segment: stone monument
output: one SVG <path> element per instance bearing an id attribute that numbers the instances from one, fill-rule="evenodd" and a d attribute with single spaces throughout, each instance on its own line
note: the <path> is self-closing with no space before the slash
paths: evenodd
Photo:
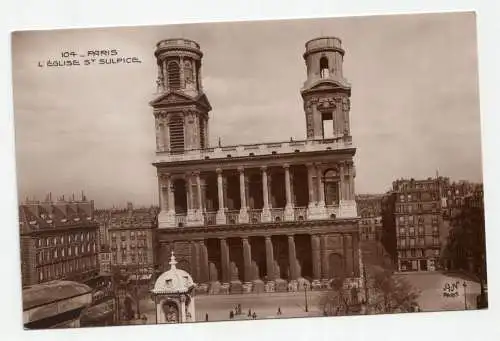
<path id="1" fill-rule="evenodd" d="M 170 263 L 170 269 L 159 276 L 155 283 L 154 287 L 151 291 L 156 307 L 156 323 L 160 324 L 165 323 L 182 323 L 195 321 L 195 307 L 194 290 L 196 286 L 192 279 L 191 275 L 184 270 L 175 268 L 177 263 L 173 251 L 172 253 Z"/>

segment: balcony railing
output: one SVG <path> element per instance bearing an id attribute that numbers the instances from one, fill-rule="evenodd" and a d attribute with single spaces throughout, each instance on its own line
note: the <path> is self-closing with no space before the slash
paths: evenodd
<path id="1" fill-rule="evenodd" d="M 315 140 L 306 140 L 282 142 L 256 144 L 227 146 L 213 147 L 202 149 L 198 149 L 186 150 L 181 153 L 173 153 L 166 150 L 159 150 L 156 154 L 156 162 L 168 162 L 209 159 L 218 159 L 230 157 L 245 157 L 261 155 L 278 154 L 285 154 L 299 152 L 307 152 L 333 150 L 340 150 L 352 147 L 352 140 L 350 136 L 341 136 L 336 138 Z"/>
<path id="2" fill-rule="evenodd" d="M 239 211 L 230 211 L 226 212 L 226 224 L 238 224 L 239 222 Z"/>
<path id="3" fill-rule="evenodd" d="M 261 212 L 263 212 L 259 209 L 252 209 L 248 211 L 249 217 L 249 222 L 252 224 L 260 223 L 261 221 Z"/>
<path id="4" fill-rule="evenodd" d="M 284 209 L 282 208 L 273 208 L 269 211 L 271 211 L 271 218 L 273 222 L 279 222 L 284 221 Z"/>
<path id="5" fill-rule="evenodd" d="M 295 207 L 294 210 L 294 217 L 296 221 L 308 220 L 307 219 L 307 208 L 305 207 Z"/>
<path id="6" fill-rule="evenodd" d="M 176 226 L 179 227 L 186 226 L 186 223 L 187 217 L 185 213 L 179 213 L 181 214 L 176 214 Z"/>
<path id="7" fill-rule="evenodd" d="M 218 215 L 218 211 L 213 211 L 203 212 L 202 219 L 199 219 L 197 215 L 194 220 L 189 220 L 186 212 L 175 214 L 175 222 L 169 223 L 168 227 L 185 227 L 190 226 L 194 227 L 199 226 L 210 226 L 222 224 L 225 225 L 248 224 L 257 224 L 267 222 L 305 221 L 311 219 L 334 219 L 338 216 L 339 208 L 338 206 L 328 206 L 319 217 L 316 211 L 315 215 L 310 217 L 310 213 L 307 207 L 294 207 L 292 216 L 285 215 L 286 209 L 284 208 L 269 208 L 270 218 L 271 219 L 263 221 L 262 216 L 263 209 L 250 209 L 247 211 L 248 219 L 241 220 L 241 215 L 240 210 L 229 210 L 225 211 L 224 216 L 225 219 L 222 223 L 217 221 Z M 139 248 L 143 245 L 143 241 L 141 239 L 135 246 Z"/>
<path id="8" fill-rule="evenodd" d="M 204 215 L 204 224 L 207 225 L 216 225 L 216 212 L 205 212 Z"/>
<path id="9" fill-rule="evenodd" d="M 333 218 L 337 216 L 338 216 L 338 211 L 339 207 L 336 205 L 328 205 L 326 206 L 327 210 L 327 213 L 329 218 Z"/>

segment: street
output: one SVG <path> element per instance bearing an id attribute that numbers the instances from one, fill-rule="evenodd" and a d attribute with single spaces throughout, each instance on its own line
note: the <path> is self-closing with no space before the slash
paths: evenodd
<path id="1" fill-rule="evenodd" d="M 298 293 L 274 293 L 227 295 L 205 295 L 196 297 L 196 322 L 203 322 L 208 314 L 208 321 L 222 321 L 229 320 L 229 314 L 237 304 L 241 304 L 242 315 L 236 315 L 234 320 L 249 319 L 248 310 L 256 313 L 258 319 L 267 318 L 281 318 L 322 316 L 322 311 L 319 306 L 320 292 L 307 292 L 308 312 L 305 311 L 305 297 L 303 291 Z M 458 273 L 448 274 L 438 272 L 428 273 L 401 273 L 394 276 L 406 278 L 420 294 L 418 301 L 421 311 L 463 310 L 465 306 L 463 291 L 463 283 L 466 282 L 467 302 L 468 309 L 476 309 L 476 297 L 480 292 L 480 284 L 473 281 Z M 141 313 L 147 316 L 149 324 L 155 324 L 155 316 L 154 303 L 149 299 L 141 300 Z M 448 284 L 457 283 L 457 297 L 444 297 L 443 288 Z M 282 315 L 277 315 L 279 307 Z"/>
<path id="2" fill-rule="evenodd" d="M 464 310 L 465 306 L 463 282 L 467 284 L 466 289 L 467 305 L 468 309 L 476 309 L 476 298 L 480 293 L 480 284 L 459 273 L 423 272 L 421 273 L 402 273 L 395 275 L 406 279 L 412 284 L 414 288 L 420 291 L 419 304 L 422 311 Z M 456 291 L 459 296 L 451 297 L 446 297 L 443 295 L 446 284 L 451 284 L 458 282 L 458 287 Z"/>

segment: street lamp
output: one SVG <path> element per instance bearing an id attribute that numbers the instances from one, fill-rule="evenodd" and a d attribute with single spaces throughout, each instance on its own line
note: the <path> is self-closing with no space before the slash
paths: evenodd
<path id="1" fill-rule="evenodd" d="M 465 310 L 467 310 L 467 301 L 466 292 L 467 284 L 464 280 L 463 284 L 464 292 L 464 300 Z"/>
<path id="2" fill-rule="evenodd" d="M 307 292 L 307 284 L 305 281 L 303 285 L 304 286 L 305 302 L 305 312 L 308 312 L 308 307 Z"/>

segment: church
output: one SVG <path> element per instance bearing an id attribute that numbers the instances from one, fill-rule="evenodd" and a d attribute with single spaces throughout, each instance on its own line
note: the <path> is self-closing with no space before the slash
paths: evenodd
<path id="1" fill-rule="evenodd" d="M 359 245 L 358 217 L 355 199 L 355 168 L 353 160 L 356 151 L 350 132 L 350 104 L 351 86 L 344 77 L 342 67 L 345 53 L 341 40 L 335 37 L 320 37 L 306 42 L 303 56 L 306 67 L 305 81 L 301 90 L 307 134 L 303 140 L 237 145 L 209 145 L 209 113 L 212 108 L 202 86 L 202 50 L 197 42 L 186 39 L 167 39 L 157 43 L 155 53 L 158 70 L 156 97 L 150 103 L 154 113 L 156 133 L 156 154 L 153 164 L 156 168 L 160 201 L 157 237 L 159 247 L 157 260 L 161 269 L 167 270 L 170 254 L 175 251 L 178 268 L 189 272 L 197 286 L 197 292 L 215 294 L 255 292 L 295 291 L 307 288 L 314 290 L 328 287 L 332 279 L 343 278 L 359 284 L 361 263 Z"/>

